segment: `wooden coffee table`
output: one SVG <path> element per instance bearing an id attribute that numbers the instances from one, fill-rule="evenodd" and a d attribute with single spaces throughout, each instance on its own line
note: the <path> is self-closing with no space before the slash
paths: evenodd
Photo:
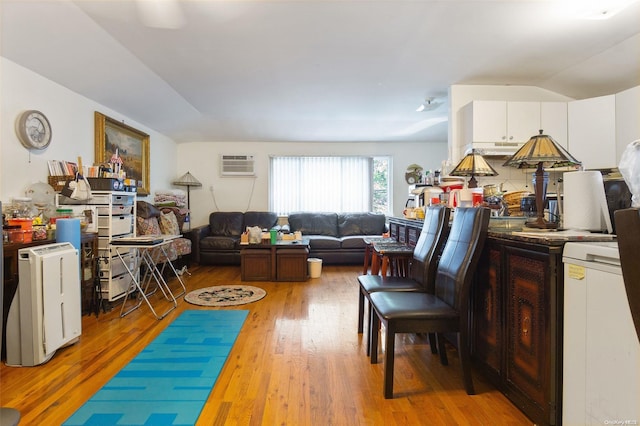
<path id="1" fill-rule="evenodd" d="M 309 249 L 309 238 L 304 238 L 301 240 L 281 240 L 274 244 L 265 243 L 244 245 L 241 249 L 240 253 L 241 257 L 241 277 L 242 281 L 305 281 L 308 279 L 307 264 Z"/>

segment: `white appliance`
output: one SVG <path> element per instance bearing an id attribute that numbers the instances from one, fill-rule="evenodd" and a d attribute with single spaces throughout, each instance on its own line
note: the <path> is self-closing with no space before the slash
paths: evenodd
<path id="1" fill-rule="evenodd" d="M 632 319 L 621 272 L 617 242 L 582 243 L 565 243 L 563 254 L 564 268 L 564 318 L 563 393 L 562 416 L 564 425 L 636 424 L 640 419 L 640 347 Z"/>
<path id="2" fill-rule="evenodd" d="M 18 255 L 19 281 L 15 296 L 9 308 L 6 331 L 6 363 L 10 366 L 35 366 L 50 360 L 57 349 L 77 341 L 81 333 L 81 300 L 79 254 L 71 243 L 58 243 L 20 249 Z"/>
<path id="3" fill-rule="evenodd" d="M 613 231 L 607 203 L 602 174 L 598 171 L 574 171 L 563 173 L 563 227 L 570 230 L 605 231 L 609 233 Z"/>

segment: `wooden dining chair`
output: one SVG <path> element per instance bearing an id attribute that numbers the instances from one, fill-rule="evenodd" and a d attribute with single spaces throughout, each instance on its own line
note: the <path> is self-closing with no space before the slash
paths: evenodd
<path id="1" fill-rule="evenodd" d="M 443 333 L 458 333 L 458 347 L 465 388 L 468 394 L 474 394 L 470 360 L 469 317 L 469 293 L 472 277 L 477 265 L 486 238 L 490 214 L 490 210 L 486 208 L 457 208 L 450 232 L 437 267 L 434 292 L 401 292 L 379 291 L 369 295 L 370 307 L 373 311 L 371 330 L 378 330 L 380 323 L 384 324 L 386 331 L 383 386 L 385 398 L 393 398 L 393 380 L 395 341 L 396 334 L 405 333 L 436 333 L 438 337 L 438 348 L 442 365 L 447 365 L 446 351 L 443 342 Z M 371 335 L 371 363 L 377 363 L 378 343 L 378 333 L 374 331 Z"/>
<path id="2" fill-rule="evenodd" d="M 617 232 L 617 237 L 622 273 L 631 314 L 635 327 L 638 338 L 640 341 L 640 234 L 640 209 L 636 208 L 616 210 L 614 214 L 614 219 Z"/>
<path id="3" fill-rule="evenodd" d="M 433 287 L 433 282 L 435 275 L 437 260 L 445 240 L 449 222 L 450 210 L 444 206 L 429 206 L 426 211 L 423 226 L 419 237 L 413 252 L 413 257 L 410 267 L 410 272 L 407 277 L 396 276 L 364 275 L 359 276 L 358 333 L 363 333 L 364 313 L 364 301 L 371 293 L 379 291 L 429 291 L 429 286 Z M 367 355 L 370 349 L 370 338 L 367 338 Z M 371 309 L 369 309 L 369 318 L 371 318 Z"/>

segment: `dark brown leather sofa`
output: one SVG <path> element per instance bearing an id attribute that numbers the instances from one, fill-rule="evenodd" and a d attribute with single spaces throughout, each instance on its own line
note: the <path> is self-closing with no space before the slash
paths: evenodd
<path id="1" fill-rule="evenodd" d="M 194 228 L 192 232 L 192 251 L 195 261 L 204 265 L 240 265 L 240 236 L 247 227 L 258 226 L 263 229 L 281 228 L 285 233 L 299 231 L 310 240 L 310 257 L 321 258 L 325 264 L 363 264 L 365 244 L 363 238 L 367 236 L 378 236 L 387 231 L 386 220 L 384 214 L 364 213 L 325 213 L 303 212 L 289 214 L 288 225 L 279 226 L 277 214 L 269 212 L 215 212 L 210 215 L 209 224 Z"/>
<path id="2" fill-rule="evenodd" d="M 240 237 L 247 227 L 257 226 L 263 229 L 281 228 L 278 225 L 278 217 L 275 213 L 269 212 L 247 211 L 249 212 L 214 212 L 210 214 L 209 224 L 194 228 L 192 232 L 192 251 L 194 260 L 199 264 L 208 265 L 240 265 Z"/>

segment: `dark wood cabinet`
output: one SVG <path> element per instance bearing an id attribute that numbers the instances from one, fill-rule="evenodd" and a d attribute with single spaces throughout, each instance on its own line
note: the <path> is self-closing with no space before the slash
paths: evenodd
<path id="1" fill-rule="evenodd" d="M 410 246 L 415 247 L 420 235 L 424 221 L 417 219 L 408 219 L 392 217 L 388 219 L 390 236 L 400 242 Z"/>
<path id="2" fill-rule="evenodd" d="M 530 418 L 538 424 L 560 424 L 562 339 L 561 323 L 563 281 L 562 272 L 562 243 L 548 245 L 508 240 L 490 235 L 484 248 L 479 266 L 475 276 L 472 304 L 472 357 L 477 367 Z"/>
<path id="3" fill-rule="evenodd" d="M 98 240 L 96 233 L 82 233 L 81 240 L 80 260 L 81 278 L 81 305 L 83 314 L 99 313 L 100 302 L 96 284 L 97 274 Z"/>

